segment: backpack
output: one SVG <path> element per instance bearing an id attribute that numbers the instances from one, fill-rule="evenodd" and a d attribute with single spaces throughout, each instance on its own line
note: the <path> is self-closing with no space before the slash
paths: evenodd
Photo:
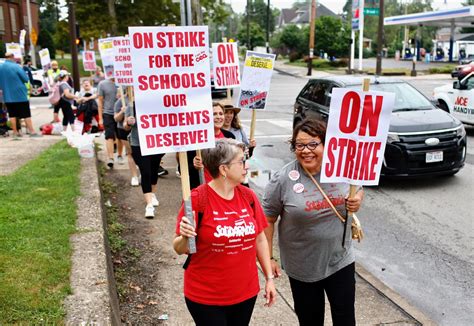
<path id="1" fill-rule="evenodd" d="M 207 184 L 203 184 L 194 189 L 198 192 L 198 204 L 197 211 L 198 217 L 197 221 L 196 232 L 199 226 L 199 225 L 202 220 L 205 208 L 209 206 L 207 188 Z M 244 198 L 248 201 L 253 211 L 255 202 L 254 200 L 253 191 L 247 187 L 239 184 L 236 188 L 240 189 L 241 193 L 242 193 Z M 187 269 L 188 266 L 191 260 L 192 254 L 188 254 L 186 261 L 183 265 L 183 269 Z M 197 242 L 197 236 L 196 239 Z"/>
<path id="2" fill-rule="evenodd" d="M 61 97 L 60 92 L 60 85 L 63 83 L 56 83 L 52 88 L 49 94 L 48 93 L 48 98 L 49 102 L 53 105 L 57 105 L 59 102 Z"/>

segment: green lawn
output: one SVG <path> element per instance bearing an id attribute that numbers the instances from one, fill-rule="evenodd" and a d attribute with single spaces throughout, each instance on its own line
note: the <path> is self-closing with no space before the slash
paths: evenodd
<path id="1" fill-rule="evenodd" d="M 76 210 L 75 200 L 79 194 L 80 159 L 76 149 L 72 148 L 63 141 L 45 151 L 37 158 L 10 175 L 0 176 L 0 325 L 9 324 L 63 324 L 64 312 L 62 302 L 70 292 L 69 280 L 71 265 L 71 247 L 68 239 L 75 232 Z"/>

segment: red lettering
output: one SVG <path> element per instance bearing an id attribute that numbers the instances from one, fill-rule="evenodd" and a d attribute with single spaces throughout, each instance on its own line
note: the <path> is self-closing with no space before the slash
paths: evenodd
<path id="1" fill-rule="evenodd" d="M 341 176 L 341 169 L 344 156 L 344 152 L 347 145 L 347 143 L 348 139 L 342 138 L 340 138 L 338 144 L 339 149 L 338 156 L 338 162 L 336 171 L 336 175 L 337 177 Z"/>
<path id="2" fill-rule="evenodd" d="M 358 93 L 353 91 L 350 91 L 344 95 L 341 106 L 341 111 L 339 125 L 339 129 L 344 133 L 352 133 L 356 130 L 359 117 L 360 105 L 360 99 Z"/>
<path id="3" fill-rule="evenodd" d="M 149 32 L 147 33 L 137 33 L 133 34 L 133 44 L 134 48 L 138 49 L 145 48 L 153 48 L 152 35 L 153 34 Z"/>
<path id="4" fill-rule="evenodd" d="M 150 127 L 149 121 L 148 120 L 148 116 L 146 115 L 141 115 L 140 118 L 141 124 L 141 128 L 146 129 Z"/>
<path id="5" fill-rule="evenodd" d="M 328 145 L 327 156 L 329 161 L 330 162 L 326 164 L 325 169 L 325 173 L 327 177 L 331 177 L 333 175 L 335 167 L 335 158 L 333 152 L 337 147 L 337 138 L 331 138 L 329 141 Z"/>
<path id="6" fill-rule="evenodd" d="M 372 95 L 366 95 L 364 99 L 364 104 L 360 126 L 359 135 L 364 136 L 366 135 L 366 130 L 369 129 L 369 136 L 374 137 L 377 135 L 379 120 L 383 102 L 383 96 L 376 96 L 376 100 L 375 107 L 373 107 L 372 100 Z"/>
<path id="7" fill-rule="evenodd" d="M 154 135 L 146 135 L 146 140 L 147 148 L 154 148 L 156 146 L 155 139 L 153 136 Z"/>
<path id="8" fill-rule="evenodd" d="M 348 142 L 347 150 L 345 160 L 344 173 L 344 177 L 349 178 L 350 178 L 353 172 L 354 166 L 354 157 L 356 153 L 356 149 L 357 143 L 353 140 L 349 139 Z"/>
<path id="9" fill-rule="evenodd" d="M 374 146 L 372 154 L 372 158 L 370 166 L 370 174 L 369 179 L 371 180 L 375 180 L 376 176 L 375 167 L 377 165 L 378 161 L 378 151 L 379 151 L 381 147 L 381 143 L 379 142 L 374 142 Z"/>

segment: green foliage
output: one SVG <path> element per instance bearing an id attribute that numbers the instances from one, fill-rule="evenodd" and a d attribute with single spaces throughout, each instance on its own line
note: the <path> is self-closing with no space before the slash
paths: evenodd
<path id="1" fill-rule="evenodd" d="M 447 74 L 451 73 L 456 66 L 457 65 L 445 65 L 441 67 L 433 67 L 429 69 L 429 73 L 432 74 Z"/>
<path id="2" fill-rule="evenodd" d="M 348 24 L 344 26 L 342 22 L 339 18 L 327 16 L 322 16 L 316 20 L 315 27 L 315 49 L 316 53 L 321 51 L 325 52 L 330 56 L 341 57 L 345 57 L 349 56 L 350 42 L 350 28 Z"/>
<path id="3" fill-rule="evenodd" d="M 52 325 L 63 324 L 64 313 L 63 300 L 71 292 L 69 281 L 71 265 L 71 253 L 70 236 L 75 232 L 76 210 L 76 199 L 79 194 L 79 181 L 80 161 L 77 151 L 63 141 L 48 149 L 35 159 L 11 175 L 0 177 L 0 197 L 2 201 L 0 208 L 0 325 Z"/>
<path id="4" fill-rule="evenodd" d="M 249 31 L 250 29 L 249 37 L 250 35 L 250 44 L 248 44 L 247 36 L 247 32 L 246 28 L 243 28 L 239 31 L 237 36 L 240 42 L 240 44 L 244 45 L 250 49 L 252 49 L 257 46 L 264 46 L 265 44 L 265 36 L 264 32 L 260 26 L 256 23 L 251 21 Z"/>
<path id="5" fill-rule="evenodd" d="M 38 39 L 38 44 L 42 49 L 47 48 L 49 51 L 51 59 L 55 59 L 55 54 L 56 48 L 54 42 L 53 37 L 50 32 L 46 29 L 42 29 L 39 34 Z"/>
<path id="6" fill-rule="evenodd" d="M 57 50 L 60 50 L 66 52 L 70 52 L 70 39 L 69 26 L 67 22 L 67 21 L 62 20 L 57 23 L 56 27 L 56 31 L 53 37 L 54 43 Z"/>

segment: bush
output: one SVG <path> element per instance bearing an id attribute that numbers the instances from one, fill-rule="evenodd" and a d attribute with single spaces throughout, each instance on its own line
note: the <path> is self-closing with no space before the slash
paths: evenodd
<path id="1" fill-rule="evenodd" d="M 451 73 L 455 66 L 456 65 L 444 65 L 446 66 L 430 68 L 429 71 L 430 74 L 446 74 Z"/>
<path id="2" fill-rule="evenodd" d="M 289 61 L 292 62 L 296 61 L 297 60 L 301 58 L 299 57 L 301 57 L 299 53 L 295 51 L 294 51 L 290 53 L 288 57 L 289 57 Z"/>
<path id="3" fill-rule="evenodd" d="M 372 51 L 372 50 L 364 48 L 363 51 L 363 58 L 369 58 L 374 56 L 373 52 Z"/>

